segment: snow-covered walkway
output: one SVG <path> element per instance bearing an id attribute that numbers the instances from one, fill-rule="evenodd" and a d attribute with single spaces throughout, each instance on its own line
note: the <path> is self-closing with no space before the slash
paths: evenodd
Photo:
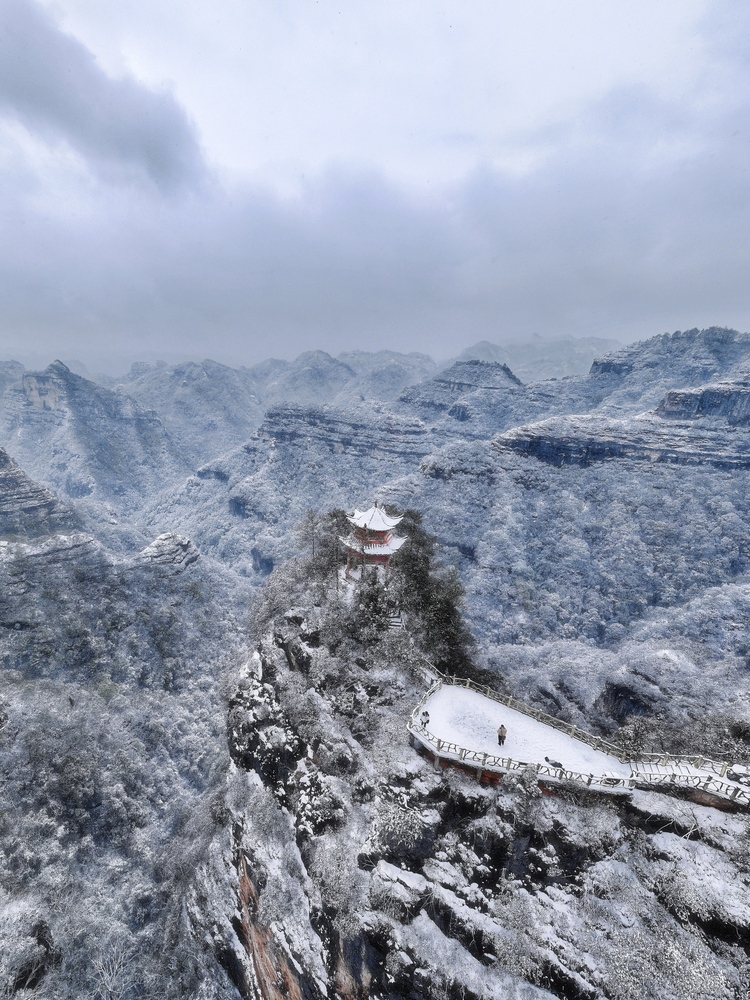
<path id="1" fill-rule="evenodd" d="M 636 783 L 657 785 L 676 784 L 701 788 L 746 805 L 750 804 L 750 789 L 711 769 L 684 760 L 658 759 L 658 755 L 644 755 L 644 760 L 622 761 L 615 755 L 559 730 L 552 725 L 493 699 L 471 688 L 443 682 L 430 692 L 413 713 L 408 729 L 415 738 L 439 757 L 469 764 L 484 770 L 500 772 L 531 766 L 539 770 L 540 776 L 556 779 L 574 777 L 595 785 L 630 787 Z M 508 729 L 504 746 L 498 746 L 497 729 L 502 724 Z M 428 712 L 429 722 L 422 723 L 422 712 Z"/>

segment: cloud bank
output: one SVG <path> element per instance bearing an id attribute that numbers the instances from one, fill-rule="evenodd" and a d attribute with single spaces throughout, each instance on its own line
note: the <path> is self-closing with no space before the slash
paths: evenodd
<path id="1" fill-rule="evenodd" d="M 479 339 L 602 335 L 628 340 L 678 328 L 716 324 L 750 328 L 750 197 L 750 101 L 749 16 L 732 3 L 705 24 L 704 40 L 721 72 L 698 77 L 691 93 L 677 101 L 636 85 L 615 87 L 568 119 L 514 138 L 529 169 L 508 171 L 481 160 L 463 179 L 421 193 L 387 178 L 381 168 L 331 164 L 287 196 L 207 168 L 188 115 L 170 94 L 154 92 L 130 78 L 118 80 L 103 73 L 90 52 L 27 0 L 7 0 L 0 16 L 0 206 L 0 354 L 41 353 L 132 357 L 155 352 L 209 355 L 237 362 L 318 347 L 334 352 L 359 347 L 422 350 L 444 357 Z"/>
<path id="2" fill-rule="evenodd" d="M 169 93 L 153 93 L 133 79 L 112 79 L 100 69 L 92 53 L 75 39 L 61 32 L 47 14 L 28 0 L 4 0 L 0 8 L 0 113 L 16 118 L 31 131 L 51 140 L 64 140 L 97 169 L 141 172 L 165 189 L 195 181 L 202 171 L 202 157 L 193 128 L 185 113 Z"/>

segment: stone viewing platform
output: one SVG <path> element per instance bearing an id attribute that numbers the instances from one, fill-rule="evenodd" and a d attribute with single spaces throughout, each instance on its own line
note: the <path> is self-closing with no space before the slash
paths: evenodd
<path id="1" fill-rule="evenodd" d="M 441 762 L 476 769 L 479 779 L 492 780 L 505 773 L 533 769 L 543 782 L 574 781 L 612 791 L 637 787 L 682 787 L 745 807 L 750 807 L 750 774 L 744 766 L 715 762 L 699 756 L 678 758 L 665 754 L 642 754 L 631 758 L 622 749 L 552 717 L 464 680 L 438 678 L 411 714 L 408 726 L 413 745 Z M 502 746 L 498 742 L 498 728 L 506 726 L 507 734 Z"/>

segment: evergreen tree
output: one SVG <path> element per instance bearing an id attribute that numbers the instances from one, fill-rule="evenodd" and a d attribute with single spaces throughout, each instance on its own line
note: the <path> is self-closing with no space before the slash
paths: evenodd
<path id="1" fill-rule="evenodd" d="M 475 641 L 463 623 L 461 608 L 464 591 L 455 568 L 444 566 L 436 560 L 437 543 L 435 537 L 424 531 L 422 515 L 418 510 L 407 509 L 399 526 L 399 531 L 407 537 L 407 541 L 393 558 L 391 568 L 390 590 L 396 602 L 409 617 L 409 627 L 418 637 L 422 646 L 438 668 L 451 674 L 463 674 L 471 664 L 470 651 Z"/>

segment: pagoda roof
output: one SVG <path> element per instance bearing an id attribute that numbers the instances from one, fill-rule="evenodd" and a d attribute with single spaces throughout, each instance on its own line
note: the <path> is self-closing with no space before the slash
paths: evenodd
<path id="1" fill-rule="evenodd" d="M 376 543 L 369 543 L 365 544 L 363 550 L 365 555 L 391 555 L 398 551 L 405 542 L 407 538 L 394 536 L 387 542 L 382 544 Z"/>
<path id="2" fill-rule="evenodd" d="M 376 505 L 365 511 L 361 511 L 355 508 L 353 515 L 347 515 L 348 520 L 353 526 L 374 531 L 384 532 L 390 530 L 400 523 L 403 516 L 392 517 L 386 514 L 383 509 Z"/>
<path id="3" fill-rule="evenodd" d="M 342 537 L 339 539 L 346 547 L 360 554 L 378 556 L 389 556 L 398 551 L 407 540 L 405 537 L 392 536 L 387 542 L 365 542 L 352 536 L 346 538 Z"/>

